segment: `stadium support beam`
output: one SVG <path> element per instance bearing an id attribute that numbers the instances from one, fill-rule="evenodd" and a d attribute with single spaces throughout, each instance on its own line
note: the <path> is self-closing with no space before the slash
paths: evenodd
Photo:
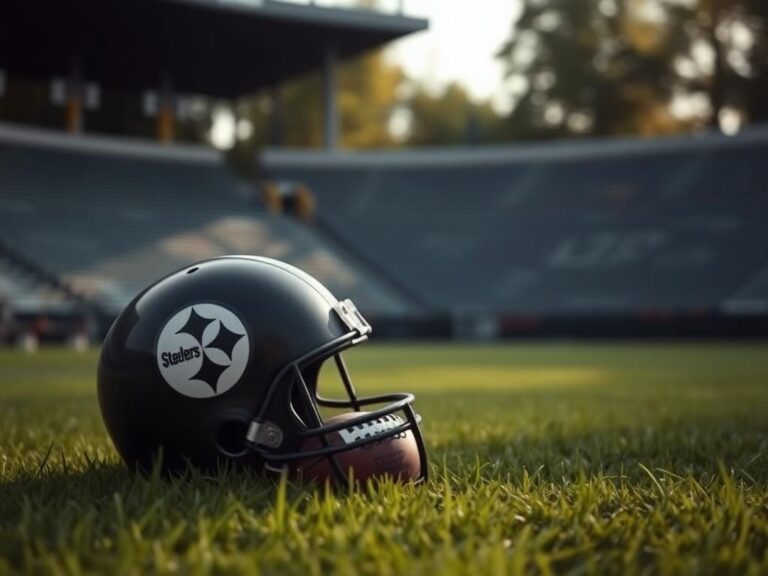
<path id="1" fill-rule="evenodd" d="M 273 85 L 270 89 L 270 94 L 272 109 L 270 124 L 270 140 L 272 146 L 283 146 L 285 141 L 284 132 L 284 124 L 282 98 L 279 88 Z"/>
<path id="2" fill-rule="evenodd" d="M 338 55 L 335 49 L 327 48 L 324 57 L 323 89 L 325 129 L 325 148 L 331 150 L 338 148 L 339 124 L 337 82 Z"/>
<path id="3" fill-rule="evenodd" d="M 67 131 L 73 134 L 77 134 L 83 132 L 83 85 L 80 58 L 75 55 L 72 60 L 68 85 L 66 89 L 66 125 Z"/>
<path id="4" fill-rule="evenodd" d="M 175 105 L 176 101 L 173 86 L 173 81 L 169 75 L 164 74 L 161 84 L 157 117 L 157 137 L 160 142 L 165 143 L 169 143 L 173 141 L 175 137 Z"/>

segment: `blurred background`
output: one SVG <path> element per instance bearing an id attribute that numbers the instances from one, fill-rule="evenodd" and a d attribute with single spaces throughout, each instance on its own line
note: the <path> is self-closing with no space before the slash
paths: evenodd
<path id="1" fill-rule="evenodd" d="M 353 1 L 223 0 L 29 0 L 6 5 L 0 24 L 0 342 L 33 350 L 42 342 L 66 342 L 81 350 L 102 338 L 116 314 L 146 285 L 192 262 L 224 254 L 247 253 L 282 259 L 315 275 L 339 298 L 351 297 L 370 320 L 377 338 L 486 340 L 540 337 L 755 337 L 768 336 L 768 12 L 765 0 L 365 0 Z"/>

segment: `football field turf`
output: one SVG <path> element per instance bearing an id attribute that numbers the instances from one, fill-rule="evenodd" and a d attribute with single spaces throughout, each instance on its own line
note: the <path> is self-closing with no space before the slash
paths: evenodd
<path id="1" fill-rule="evenodd" d="M 357 387 L 364 391 L 414 391 L 431 459 L 431 480 L 421 487 L 391 485 L 340 493 L 260 479 L 248 473 L 230 471 L 215 477 L 193 474 L 176 480 L 136 477 L 121 466 L 102 426 L 95 395 L 96 351 L 80 355 L 65 350 L 46 350 L 34 356 L 0 350 L 0 572 L 142 574 L 146 573 L 337 574 L 663 573 L 768 574 L 768 344 L 563 344 L 493 345 L 364 345 L 346 354 Z"/>

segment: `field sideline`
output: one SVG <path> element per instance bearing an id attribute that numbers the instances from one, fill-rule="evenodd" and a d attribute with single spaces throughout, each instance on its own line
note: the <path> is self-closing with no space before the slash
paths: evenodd
<path id="1" fill-rule="evenodd" d="M 61 574 L 97 573 L 364 574 L 651 573 L 768 574 L 768 344 L 656 344 L 364 345 L 346 355 L 357 388 L 365 392 L 392 390 L 415 392 L 430 453 L 432 478 L 426 487 L 401 487 L 383 483 L 379 488 L 339 494 L 228 472 L 214 478 L 194 474 L 173 481 L 136 477 L 121 467 L 101 424 L 95 396 L 96 351 L 80 355 L 56 349 L 29 356 L 0 350 L 0 574 L 17 572 Z"/>

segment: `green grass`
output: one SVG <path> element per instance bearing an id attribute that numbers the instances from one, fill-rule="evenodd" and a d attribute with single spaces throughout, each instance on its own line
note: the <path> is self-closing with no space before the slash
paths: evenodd
<path id="1" fill-rule="evenodd" d="M 768 574 L 768 344 L 639 345 L 377 346 L 368 343 L 346 356 L 361 389 L 415 391 L 431 458 L 432 480 L 424 487 L 384 485 L 341 494 L 264 480 L 245 472 L 209 477 L 194 474 L 175 480 L 137 477 L 123 469 L 102 427 L 95 398 L 95 353 L 80 355 L 54 349 L 32 356 L 0 351 L 0 572 L 141 574 L 145 573 L 340 574 L 660 573 Z"/>

